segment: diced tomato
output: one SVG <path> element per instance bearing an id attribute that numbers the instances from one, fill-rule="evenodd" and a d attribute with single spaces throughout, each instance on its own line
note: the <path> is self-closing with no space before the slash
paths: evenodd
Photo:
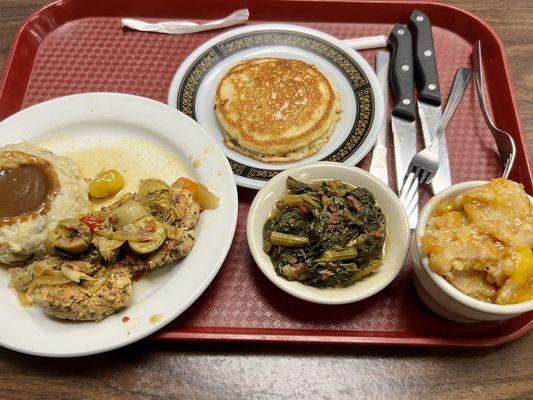
<path id="1" fill-rule="evenodd" d="M 94 232 L 95 229 L 99 228 L 100 224 L 104 221 L 101 217 L 90 215 L 86 215 L 81 218 L 82 222 L 88 227 L 91 232 Z"/>
<path id="2" fill-rule="evenodd" d="M 298 207 L 303 214 L 307 214 L 308 213 L 308 209 L 302 204 L 298 205 Z"/>

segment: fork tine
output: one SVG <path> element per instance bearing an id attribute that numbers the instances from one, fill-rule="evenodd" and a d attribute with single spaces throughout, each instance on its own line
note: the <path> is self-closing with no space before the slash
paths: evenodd
<path id="1" fill-rule="evenodd" d="M 415 206 L 418 202 L 417 198 L 418 191 L 417 193 L 417 188 L 416 179 L 414 175 L 410 174 L 410 183 L 404 186 L 402 190 L 400 201 L 405 209 L 407 214 L 410 215 L 414 210 Z"/>
<path id="2" fill-rule="evenodd" d="M 412 177 L 412 182 L 410 182 L 411 186 L 413 184 L 414 180 L 418 178 L 419 175 L 421 170 L 419 166 L 411 162 L 409 168 L 410 169 L 409 176 Z M 407 177 L 407 172 L 406 174 L 406 179 Z M 409 190 L 405 191 L 408 192 Z"/>
<path id="3" fill-rule="evenodd" d="M 415 180 L 413 180 L 413 183 L 407 192 L 406 196 L 405 196 L 403 204 L 408 205 L 412 203 L 415 198 L 418 194 L 418 188 L 416 184 L 415 183 L 417 182 L 415 177 Z"/>
<path id="4" fill-rule="evenodd" d="M 428 178 L 429 174 L 429 173 L 426 169 L 422 169 L 421 172 L 419 179 L 419 182 L 422 183 L 426 183 L 426 179 Z"/>
<path id="5" fill-rule="evenodd" d="M 414 186 L 416 189 L 416 183 L 418 182 L 417 177 L 415 173 L 411 173 L 406 181 L 404 186 L 402 188 L 400 195 L 400 200 L 407 203 L 411 196 L 412 198 L 412 191 Z"/>
<path id="6" fill-rule="evenodd" d="M 429 175 L 429 176 L 426 181 L 427 184 L 430 184 L 433 180 L 436 175 L 436 172 L 431 172 Z"/>
<path id="7" fill-rule="evenodd" d="M 418 194 L 419 193 L 415 192 L 415 196 L 413 196 L 412 200 L 405 206 L 406 212 L 408 216 L 412 214 L 415 210 L 415 209 L 418 204 Z"/>
<path id="8" fill-rule="evenodd" d="M 502 176 L 504 178 L 508 178 L 510 171 L 510 170 L 512 166 L 511 160 L 511 156 L 509 156 L 506 161 L 504 165 L 504 170 Z"/>
<path id="9" fill-rule="evenodd" d="M 401 202 L 403 199 L 404 200 L 411 187 L 413 184 L 415 177 L 414 173 L 410 172 L 412 173 L 407 174 L 401 187 L 399 193 Z"/>
<path id="10" fill-rule="evenodd" d="M 427 170 L 424 170 L 424 173 L 422 178 L 420 178 L 420 182 L 422 183 L 429 184 L 432 180 L 433 178 L 436 174 L 436 172 L 429 170 L 425 169 Z"/>
<path id="11" fill-rule="evenodd" d="M 405 210 L 407 215 L 409 216 L 415 211 L 416 207 L 418 204 L 418 195 L 417 191 L 415 191 L 414 196 L 412 196 L 410 200 L 403 203 L 402 204 Z"/>

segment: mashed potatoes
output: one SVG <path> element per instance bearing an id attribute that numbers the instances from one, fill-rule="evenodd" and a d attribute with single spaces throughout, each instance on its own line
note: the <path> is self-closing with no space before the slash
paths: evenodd
<path id="1" fill-rule="evenodd" d="M 533 300 L 533 215 L 531 203 L 521 184 L 505 179 L 495 179 L 480 187 L 466 192 L 454 198 L 441 203 L 429 221 L 425 235 L 421 238 L 423 250 L 428 257 L 431 269 L 445 278 L 454 286 L 466 294 L 481 301 L 503 304 L 516 303 Z"/>
<path id="2" fill-rule="evenodd" d="M 0 263 L 11 265 L 25 263 L 35 256 L 45 254 L 45 239 L 48 231 L 55 226 L 59 220 L 81 215 L 87 212 L 89 206 L 87 184 L 76 167 L 70 159 L 58 156 L 48 150 L 29 143 L 22 143 L 0 147 L 0 184 L 1 188 L 0 211 Z"/>

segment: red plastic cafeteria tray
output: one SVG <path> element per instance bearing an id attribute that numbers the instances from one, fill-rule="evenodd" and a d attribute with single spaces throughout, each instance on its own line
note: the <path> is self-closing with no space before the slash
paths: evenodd
<path id="1" fill-rule="evenodd" d="M 199 45 L 221 31 L 176 36 L 144 33 L 121 29 L 120 17 L 205 20 L 222 17 L 239 8 L 249 7 L 252 23 L 281 21 L 300 24 L 324 31 L 342 39 L 388 33 L 395 22 L 406 22 L 414 7 L 427 14 L 433 22 L 439 73 L 444 94 L 448 92 L 456 67 L 471 65 L 472 44 L 478 39 L 482 39 L 488 88 L 496 124 L 513 135 L 517 143 L 518 155 L 512 178 L 523 183 L 529 193 L 533 193 L 533 181 L 524 131 L 519 118 L 507 60 L 500 40 L 487 24 L 469 13 L 447 5 L 421 2 L 278 0 L 186 0 L 181 2 L 129 0 L 61 0 L 44 7 L 32 15 L 17 33 L 5 68 L 0 94 L 0 119 L 36 103 L 63 95 L 93 91 L 110 91 L 132 93 L 165 102 L 172 76 L 184 58 Z M 160 340 L 269 341 L 403 345 L 486 346 L 504 343 L 524 335 L 533 328 L 533 312 L 501 323 L 459 324 L 440 318 L 424 306 L 415 292 L 409 261 L 394 282 L 379 294 L 356 304 L 337 306 L 314 305 L 289 296 L 270 283 L 255 265 L 247 247 L 245 231 L 247 212 L 255 191 L 239 189 L 239 221 L 234 241 L 226 262 L 209 288 L 185 313 L 152 338 Z M 453 180 L 460 181 L 492 178 L 502 172 L 493 140 L 483 121 L 472 84 L 447 130 Z M 363 55 L 373 64 L 374 51 L 364 51 Z M 358 165 L 368 168 L 368 156 Z"/>

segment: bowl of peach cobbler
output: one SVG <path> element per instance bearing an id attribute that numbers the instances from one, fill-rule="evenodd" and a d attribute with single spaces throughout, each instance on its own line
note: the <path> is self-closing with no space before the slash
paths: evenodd
<path id="1" fill-rule="evenodd" d="M 500 178 L 486 182 L 480 181 L 460 183 L 451 187 L 433 198 L 422 211 L 412 246 L 415 276 L 415 285 L 420 296 L 429 307 L 446 318 L 463 322 L 471 322 L 506 319 L 519 314 L 533 310 L 533 200 L 525 191 L 522 185 L 507 179 Z"/>

